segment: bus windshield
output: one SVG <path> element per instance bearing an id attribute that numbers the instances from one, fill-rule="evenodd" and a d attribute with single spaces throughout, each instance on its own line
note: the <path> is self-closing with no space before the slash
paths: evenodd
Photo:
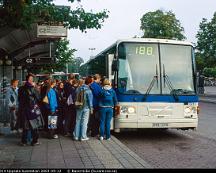
<path id="1" fill-rule="evenodd" d="M 169 44 L 147 43 L 120 43 L 118 47 L 119 66 L 118 77 L 118 88 L 120 92 L 127 94 L 146 94 L 148 90 L 150 94 L 171 94 L 175 92 L 175 94 L 184 95 L 188 95 L 195 94 L 193 75 L 192 54 L 192 46 L 179 45 Z M 171 84 L 171 88 L 169 84 Z"/>

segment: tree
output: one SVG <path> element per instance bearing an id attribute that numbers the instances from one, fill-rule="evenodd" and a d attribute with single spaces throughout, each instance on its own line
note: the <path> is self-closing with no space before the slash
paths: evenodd
<path id="1" fill-rule="evenodd" d="M 73 49 L 70 49 L 69 46 L 69 41 L 66 39 L 62 39 L 57 42 L 57 48 L 55 54 L 56 59 L 56 63 L 51 66 L 51 68 L 52 68 L 58 71 L 63 71 L 67 68 L 65 66 L 66 64 L 74 61 L 74 52 L 77 50 Z"/>
<path id="2" fill-rule="evenodd" d="M 91 28 L 100 29 L 105 19 L 108 18 L 108 11 L 106 10 L 100 11 L 102 12 L 92 13 L 94 11 L 86 12 L 81 5 L 75 9 L 71 9 L 66 6 L 56 6 L 53 2 L 53 0 L 0 0 L 0 27 L 9 27 L 14 28 L 25 29 L 29 30 L 34 23 L 53 25 L 53 24 L 62 25 L 70 29 L 79 29 L 83 32 L 86 32 L 86 30 Z M 56 64 L 48 64 L 43 66 L 43 71 L 53 69 L 58 71 L 62 71 L 67 63 L 73 62 L 74 58 L 73 54 L 75 50 L 73 49 L 69 49 L 69 41 L 65 40 L 61 40 L 57 42 L 57 50 L 55 54 L 56 60 Z M 75 1 L 82 1 L 80 0 L 67 0 L 72 3 Z"/>
<path id="3" fill-rule="evenodd" d="M 164 12 L 161 10 L 157 10 L 153 12 L 149 12 L 143 15 L 144 16 L 140 19 L 141 21 L 141 25 L 140 29 L 143 30 L 144 34 L 143 37 L 150 38 L 159 38 L 170 39 L 183 40 L 187 38 L 182 34 L 184 32 L 184 28 L 181 25 L 180 21 L 176 19 L 175 14 L 170 11 L 166 12 Z"/>
<path id="4" fill-rule="evenodd" d="M 198 52 L 196 56 L 197 61 L 198 60 L 197 55 L 198 55 L 200 60 L 201 58 L 204 63 L 204 66 L 202 67 L 202 71 L 204 67 L 209 67 L 213 68 L 216 67 L 216 12 L 215 12 L 210 22 L 207 21 L 207 19 L 203 18 L 199 26 L 200 27 L 198 32 L 196 36 L 197 38 L 198 39 L 196 49 L 197 47 Z"/>
<path id="5" fill-rule="evenodd" d="M 38 73 L 49 73 L 53 71 L 66 71 L 66 64 L 71 63 L 73 62 L 75 58 L 74 57 L 74 52 L 77 50 L 69 48 L 69 40 L 65 39 L 62 39 L 56 42 L 56 51 L 54 56 L 55 58 L 55 62 L 53 63 L 48 64 L 44 64 L 42 68 L 40 69 L 36 69 L 33 71 L 31 72 Z M 31 70 L 33 70 L 32 68 Z"/>
<path id="6" fill-rule="evenodd" d="M 105 18 L 109 18 L 108 17 L 106 9 L 101 12 L 95 13 L 91 12 L 87 12 L 80 6 L 73 10 L 67 7 L 63 6 L 56 6 L 53 2 L 53 0 L 0 0 L 0 27 L 8 26 L 13 28 L 30 29 L 31 24 L 36 23 L 48 23 L 46 24 L 60 23 L 69 28 L 78 29 L 82 31 L 86 31 L 86 29 L 94 28 L 98 29 L 101 28 L 103 22 Z M 75 0 L 69 0 L 72 4 Z"/>
<path id="7" fill-rule="evenodd" d="M 196 65 L 197 71 L 198 71 L 202 72 L 205 67 L 205 63 L 204 59 L 203 59 L 201 54 L 198 52 L 196 52 L 195 55 Z"/>
<path id="8" fill-rule="evenodd" d="M 68 72 L 71 73 L 78 73 L 80 68 L 81 64 L 85 62 L 84 61 L 83 58 L 79 57 L 77 57 L 73 59 L 73 61 L 68 64 Z"/>

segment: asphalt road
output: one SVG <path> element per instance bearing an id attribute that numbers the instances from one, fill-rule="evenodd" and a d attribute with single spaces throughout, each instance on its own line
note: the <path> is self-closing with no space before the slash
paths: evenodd
<path id="1" fill-rule="evenodd" d="M 126 131 L 119 134 L 115 134 L 116 137 L 128 147 L 142 158 L 148 163 L 155 168 L 216 168 L 216 104 L 208 103 L 204 103 L 200 102 L 201 111 L 199 117 L 199 122 L 197 131 L 187 130 L 189 131 L 175 130 L 176 129 L 170 130 L 143 130 L 127 132 Z"/>

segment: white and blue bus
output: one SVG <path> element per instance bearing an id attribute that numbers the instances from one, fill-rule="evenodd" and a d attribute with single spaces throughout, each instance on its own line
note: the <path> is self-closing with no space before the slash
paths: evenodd
<path id="1" fill-rule="evenodd" d="M 192 43 L 184 41 L 169 40 L 161 39 L 134 38 L 132 39 L 119 40 L 83 65 L 80 70 L 81 74 L 86 75 L 95 74 L 97 73 L 107 77 L 111 80 L 119 101 L 119 107 L 116 112 L 113 121 L 113 128 L 115 132 L 120 132 L 121 129 L 136 128 L 161 128 L 165 129 L 169 128 L 184 129 L 196 129 L 198 125 L 198 112 L 199 112 L 197 91 L 196 86 L 196 74 L 194 52 L 194 48 Z"/>

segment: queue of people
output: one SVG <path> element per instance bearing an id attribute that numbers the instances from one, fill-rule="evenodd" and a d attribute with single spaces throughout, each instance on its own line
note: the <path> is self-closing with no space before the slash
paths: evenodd
<path id="1" fill-rule="evenodd" d="M 11 87 L 8 89 L 6 98 L 7 102 L 10 121 L 11 131 L 16 131 L 21 129 L 22 133 L 21 141 L 21 145 L 26 146 L 29 140 L 32 146 L 39 145 L 39 130 L 44 130 L 46 133 L 48 138 L 53 139 L 57 139 L 60 135 L 69 136 L 76 140 L 84 141 L 89 140 L 89 136 L 96 137 L 101 140 L 105 139 L 110 140 L 110 130 L 111 120 L 113 116 L 113 109 L 118 104 L 116 94 L 114 89 L 112 89 L 110 81 L 106 78 L 102 80 L 100 75 L 89 76 L 81 79 L 73 74 L 69 75 L 69 79 L 66 81 L 62 81 L 48 78 L 39 84 L 34 83 L 34 74 L 27 74 L 25 83 L 22 86 L 18 88 L 18 80 L 11 80 Z"/>

